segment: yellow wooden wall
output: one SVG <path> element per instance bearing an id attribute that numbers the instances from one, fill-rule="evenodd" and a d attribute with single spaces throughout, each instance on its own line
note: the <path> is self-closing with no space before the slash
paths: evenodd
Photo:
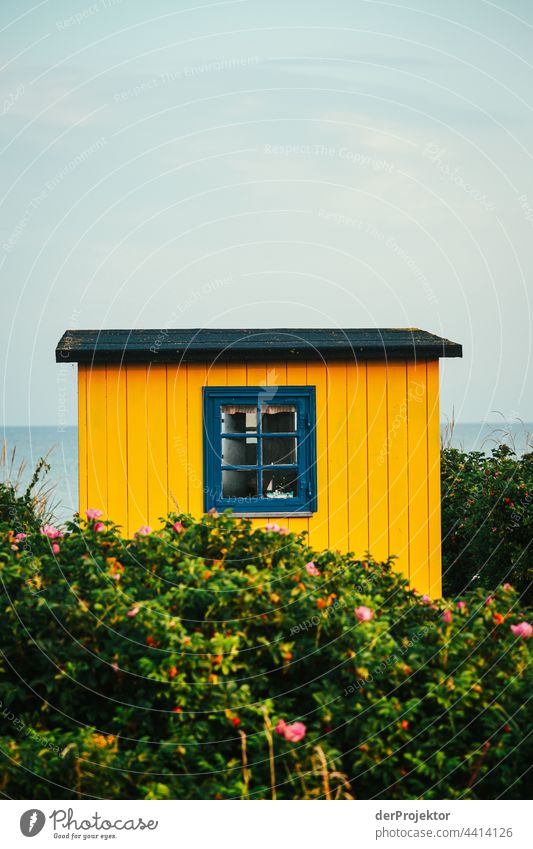
<path id="1" fill-rule="evenodd" d="M 332 362 L 328 364 L 310 362 L 197 365 L 167 365 L 79 366 L 79 406 L 80 512 L 91 506 L 101 509 L 130 535 L 145 523 L 157 527 L 159 518 L 171 510 L 203 514 L 202 386 L 315 385 L 317 401 L 317 454 L 318 512 L 310 518 L 288 518 L 285 523 L 294 531 L 307 530 L 312 547 L 349 550 L 362 557 L 368 550 L 378 560 L 395 553 L 398 567 L 416 589 L 436 597 L 441 593 L 439 384 L 438 361 L 374 363 Z M 266 518 L 254 520 L 257 525 L 264 525 Z"/>

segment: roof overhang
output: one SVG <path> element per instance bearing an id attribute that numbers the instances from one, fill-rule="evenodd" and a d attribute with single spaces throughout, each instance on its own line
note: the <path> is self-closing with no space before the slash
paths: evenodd
<path id="1" fill-rule="evenodd" d="M 418 328 L 355 329 L 301 328 L 275 329 L 203 329 L 96 330 L 66 330 L 56 348 L 56 363 L 74 362 L 87 364 L 110 363 L 141 363 L 237 361 L 342 360 L 412 360 L 462 356 L 462 345 Z"/>

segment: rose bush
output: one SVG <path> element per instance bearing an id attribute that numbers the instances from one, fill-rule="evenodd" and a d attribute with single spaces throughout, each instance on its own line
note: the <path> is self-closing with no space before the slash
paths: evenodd
<path id="1" fill-rule="evenodd" d="M 3 754 L 0 789 L 12 798 L 496 798 L 528 798 L 525 764 L 532 762 L 527 702 L 531 689 L 529 617 L 521 612 L 513 587 L 499 587 L 490 595 L 475 589 L 454 602 L 418 597 L 388 563 L 363 562 L 331 551 L 313 552 L 303 538 L 274 523 L 258 530 L 228 514 L 205 516 L 201 522 L 173 514 L 155 533 L 145 528 L 131 540 L 124 540 L 113 525 L 96 514 L 68 525 L 63 536 L 50 526 L 18 538 L 10 523 L 0 523 L 0 744 Z"/>
<path id="2" fill-rule="evenodd" d="M 517 457 L 506 445 L 501 445 L 488 456 L 479 452 L 465 452 L 450 448 L 444 449 L 441 453 L 443 586 L 445 594 L 456 595 L 471 587 L 480 586 L 490 589 L 505 581 L 511 582 L 522 597 L 523 603 L 532 605 L 533 599 L 533 452 Z"/>

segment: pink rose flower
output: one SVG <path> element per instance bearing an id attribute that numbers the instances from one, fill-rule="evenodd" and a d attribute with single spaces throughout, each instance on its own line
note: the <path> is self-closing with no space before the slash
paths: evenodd
<path id="1" fill-rule="evenodd" d="M 151 527 L 146 525 L 139 528 L 139 530 L 133 535 L 136 536 L 145 536 L 149 535 L 152 531 Z"/>
<path id="2" fill-rule="evenodd" d="M 371 620 L 374 616 L 374 612 L 369 608 L 365 606 L 361 606 L 356 608 L 354 612 L 357 619 L 361 622 L 366 622 Z"/>
<path id="3" fill-rule="evenodd" d="M 92 508 L 85 510 L 86 516 L 88 520 L 93 520 L 98 519 L 103 516 L 103 512 L 100 510 Z"/>
<path id="4" fill-rule="evenodd" d="M 427 605 L 431 604 L 431 598 L 426 594 L 425 594 L 421 596 L 421 600 L 423 604 Z"/>
<path id="5" fill-rule="evenodd" d="M 485 604 L 488 605 L 492 604 L 493 600 L 493 598 L 492 596 L 488 596 L 486 600 L 485 599 Z"/>
<path id="6" fill-rule="evenodd" d="M 290 532 L 288 528 L 286 527 L 280 527 L 279 530 L 279 534 L 282 535 L 288 535 Z"/>
<path id="7" fill-rule="evenodd" d="M 305 568 L 308 574 L 314 576 L 320 576 L 320 573 L 316 566 L 313 562 L 310 562 L 305 565 Z"/>
<path id="8" fill-rule="evenodd" d="M 445 610 L 442 617 L 444 621 L 446 624 L 450 624 L 452 622 L 453 616 L 452 611 L 448 609 L 446 610 Z"/>
<path id="9" fill-rule="evenodd" d="M 95 532 L 100 532 L 105 530 L 105 526 L 104 523 L 100 522 L 96 522 L 93 528 Z"/>
<path id="10" fill-rule="evenodd" d="M 286 725 L 284 729 L 284 735 L 285 739 L 289 742 L 297 743 L 304 739 L 306 732 L 306 727 L 304 723 L 296 722 L 289 725 Z"/>
<path id="11" fill-rule="evenodd" d="M 46 524 L 41 530 L 41 533 L 45 535 L 50 539 L 55 539 L 63 537 L 63 533 L 59 530 L 50 525 Z"/>
<path id="12" fill-rule="evenodd" d="M 280 527 L 278 524 L 274 523 L 267 523 L 265 526 L 264 530 L 267 531 L 274 532 L 278 532 L 280 531 Z"/>
<path id="13" fill-rule="evenodd" d="M 517 625 L 510 625 L 511 630 L 516 637 L 525 638 L 530 638 L 533 633 L 533 626 L 527 622 L 523 621 Z"/>
<path id="14" fill-rule="evenodd" d="M 457 608 L 460 610 L 462 610 L 466 608 L 466 604 L 465 602 L 461 600 L 462 601 L 457 602 Z"/>
<path id="15" fill-rule="evenodd" d="M 178 522 L 174 523 L 172 527 L 172 528 L 177 534 L 182 533 L 185 529 L 183 525 L 179 520 Z"/>
<path id="16" fill-rule="evenodd" d="M 291 724 L 287 724 L 284 719 L 280 719 L 275 727 L 275 732 L 279 735 L 284 737 L 288 742 L 299 742 L 306 736 L 306 727 L 304 723 L 300 722 L 295 722 Z"/>
<path id="17" fill-rule="evenodd" d="M 119 666 L 117 662 L 113 662 L 111 665 L 111 668 L 116 672 L 120 671 L 119 670 Z"/>
<path id="18" fill-rule="evenodd" d="M 60 551 L 60 547 L 57 543 L 53 543 L 52 546 L 52 552 L 57 555 Z"/>
<path id="19" fill-rule="evenodd" d="M 136 606 L 135 606 L 128 611 L 127 614 L 128 617 L 135 617 L 139 612 L 140 608 Z"/>
<path id="20" fill-rule="evenodd" d="M 28 535 L 24 533 L 19 533 L 15 536 L 15 540 L 18 541 L 20 541 L 26 538 L 27 538 Z"/>
<path id="21" fill-rule="evenodd" d="M 509 591 L 513 589 L 512 584 L 508 583 L 504 583 L 501 588 L 505 591 Z M 18 538 L 17 536 L 16 538 Z"/>

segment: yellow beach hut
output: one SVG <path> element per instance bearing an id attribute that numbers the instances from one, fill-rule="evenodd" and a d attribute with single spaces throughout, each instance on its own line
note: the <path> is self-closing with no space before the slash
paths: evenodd
<path id="1" fill-rule="evenodd" d="M 461 345 L 419 329 L 167 329 L 159 330 L 66 330 L 56 349 L 56 361 L 78 363 L 79 509 L 100 508 L 130 535 L 143 525 L 155 526 L 168 511 L 188 512 L 198 517 L 213 506 L 221 511 L 227 508 L 260 524 L 280 519 L 293 531 L 307 530 L 312 547 L 340 549 L 362 557 L 368 550 L 378 560 L 395 554 L 397 566 L 418 590 L 436 597 L 441 593 L 439 358 L 462 356 Z"/>

